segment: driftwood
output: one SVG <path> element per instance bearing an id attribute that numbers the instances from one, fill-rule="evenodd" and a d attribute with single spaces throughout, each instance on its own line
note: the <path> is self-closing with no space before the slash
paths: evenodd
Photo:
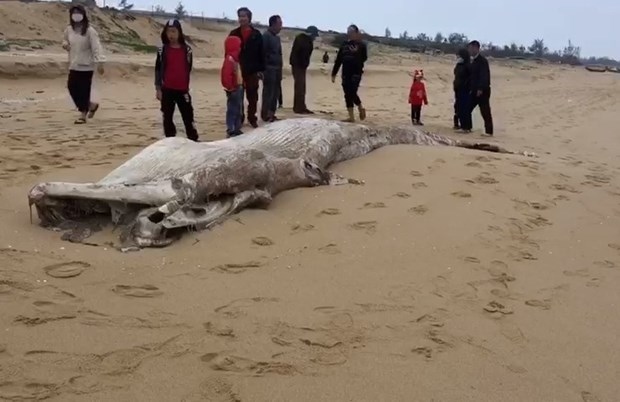
<path id="1" fill-rule="evenodd" d="M 398 144 L 442 145 L 504 153 L 515 153 L 493 145 L 458 141 L 409 127 L 375 127 L 337 122 L 314 118 L 284 120 L 262 127 L 240 137 L 205 143 L 197 143 L 181 138 L 165 138 L 149 146 L 96 183 L 76 183 L 54 182 L 37 184 L 29 193 L 30 206 L 35 205 L 42 227 L 69 229 L 68 240 L 81 241 L 94 230 L 93 222 L 110 222 L 125 227 L 122 237 L 124 245 L 135 248 L 165 246 L 178 237 L 180 230 L 209 228 L 231 215 L 247 207 L 266 206 L 277 193 L 290 189 L 330 184 L 361 183 L 355 180 L 347 179 L 326 170 L 331 164 L 361 156 L 385 145 Z"/>

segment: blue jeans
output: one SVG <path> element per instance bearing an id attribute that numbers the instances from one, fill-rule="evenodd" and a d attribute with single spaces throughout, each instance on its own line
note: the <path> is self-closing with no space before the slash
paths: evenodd
<path id="1" fill-rule="evenodd" d="M 243 103 L 244 91 L 242 87 L 240 87 L 233 91 L 226 91 L 227 101 L 226 119 L 227 133 L 229 135 L 237 135 L 241 129 L 243 118 Z"/>

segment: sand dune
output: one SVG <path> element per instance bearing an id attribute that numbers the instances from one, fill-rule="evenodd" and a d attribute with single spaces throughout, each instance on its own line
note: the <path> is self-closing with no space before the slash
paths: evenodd
<path id="1" fill-rule="evenodd" d="M 453 149 L 408 146 L 390 147 L 334 167 L 338 173 L 366 181 L 366 185 L 301 189 L 280 194 L 268 210 L 247 210 L 210 232 L 190 233 L 171 248 L 122 254 L 106 244 L 117 237 L 109 227 L 90 239 L 99 246 L 74 245 L 29 222 L 26 193 L 34 183 L 47 180 L 95 180 L 161 136 L 160 117 L 152 86 L 149 55 L 114 61 L 95 85 L 103 108 L 86 126 L 75 126 L 62 72 L 62 57 L 49 49 L 46 55 L 16 57 L 26 65 L 0 77 L 0 214 L 4 226 L 0 234 L 0 399 L 78 401 L 342 401 L 617 401 L 620 358 L 618 353 L 620 262 L 620 187 L 617 136 L 620 84 L 617 77 L 551 66 L 493 63 L 493 104 L 498 130 L 494 140 L 503 147 L 536 151 L 537 159 Z M 429 130 L 451 135 L 450 60 L 407 55 L 391 64 L 376 65 L 372 60 L 361 92 L 372 123 L 408 122 L 408 71 L 421 65 L 426 73 L 430 104 L 422 113 Z M 199 131 L 205 141 L 224 137 L 224 98 L 215 69 L 219 62 L 215 55 L 199 60 L 192 87 Z M 328 119 L 344 115 L 340 90 L 315 63 L 309 86 L 309 105 Z M 292 79 L 285 76 L 283 117 L 291 117 Z M 13 56 L 3 55 L 0 64 L 8 70 Z M 477 112 L 474 125 L 482 126 Z M 479 128 L 471 137 L 482 138 Z"/>

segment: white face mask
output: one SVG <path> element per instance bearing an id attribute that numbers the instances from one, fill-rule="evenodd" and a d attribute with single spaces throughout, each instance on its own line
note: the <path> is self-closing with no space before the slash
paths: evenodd
<path id="1" fill-rule="evenodd" d="M 78 13 L 73 13 L 71 16 L 72 21 L 78 23 L 82 22 L 84 17 L 82 14 Z"/>

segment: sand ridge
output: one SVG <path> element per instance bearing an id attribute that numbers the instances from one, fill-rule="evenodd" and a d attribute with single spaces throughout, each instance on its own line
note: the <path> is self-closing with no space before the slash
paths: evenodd
<path id="1" fill-rule="evenodd" d="M 169 248 L 122 254 L 105 244 L 117 236 L 108 228 L 91 239 L 97 246 L 74 245 L 29 222 L 26 194 L 33 184 L 48 180 L 95 181 L 162 135 L 159 110 L 148 71 L 132 74 L 127 65 L 141 65 L 149 56 L 132 56 L 96 80 L 95 88 L 103 108 L 86 126 L 75 126 L 63 78 L 0 77 L 0 214 L 4 226 L 0 234 L 0 399 L 78 401 L 86 400 L 283 401 L 455 401 L 613 401 L 618 393 L 618 286 L 620 282 L 620 187 L 617 136 L 620 84 L 615 77 L 555 66 L 493 63 L 493 109 L 498 128 L 494 141 L 507 148 L 534 151 L 540 158 L 490 154 L 459 149 L 406 146 L 389 147 L 333 167 L 337 173 L 365 181 L 365 185 L 299 189 L 278 195 L 268 210 L 246 210 L 212 231 L 188 234 Z M 371 124 L 407 123 L 410 68 L 424 67 L 431 104 L 422 111 L 428 130 L 451 136 L 451 60 L 407 55 L 392 64 L 375 66 L 372 60 L 361 90 Z M 216 71 L 206 68 L 194 76 L 192 89 L 199 131 L 206 140 L 224 138 L 224 98 Z M 309 105 L 327 119 L 345 116 L 341 91 L 316 64 L 309 80 Z M 292 78 L 284 79 L 284 117 L 291 117 Z M 482 139 L 480 117 L 476 111 L 474 139 Z M 218 65 L 216 56 L 198 59 L 201 65 Z M 52 53 L 27 60 L 60 59 Z"/>

